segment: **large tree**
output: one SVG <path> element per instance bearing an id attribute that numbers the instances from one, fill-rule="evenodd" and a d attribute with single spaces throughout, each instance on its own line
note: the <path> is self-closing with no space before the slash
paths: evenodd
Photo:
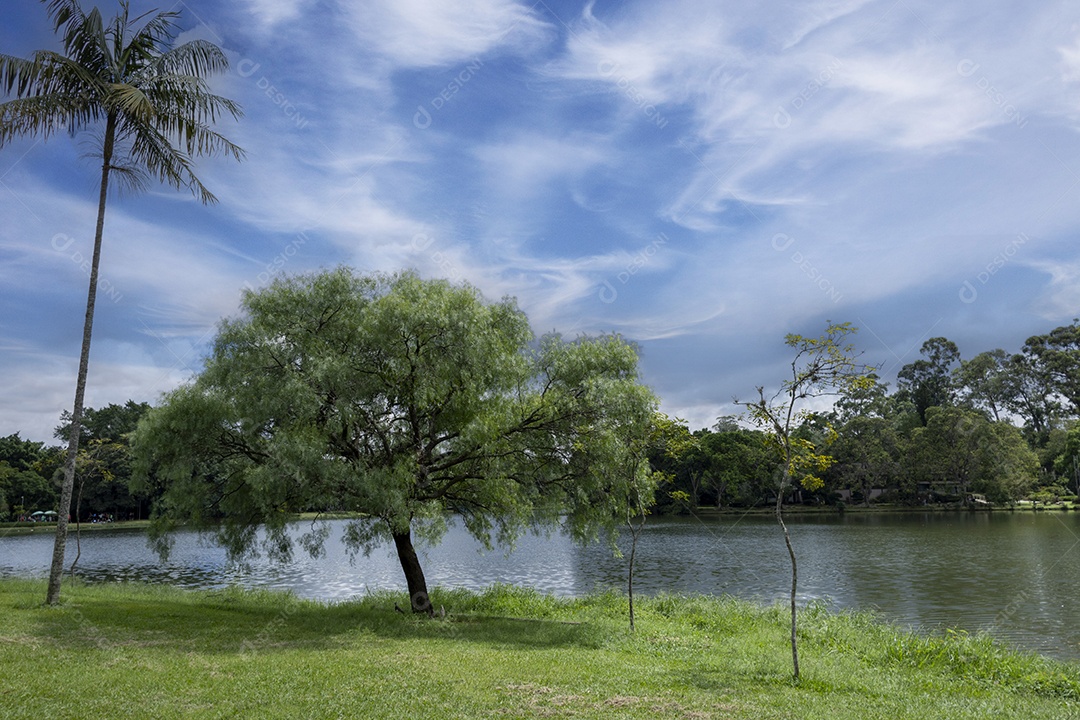
<path id="1" fill-rule="evenodd" d="M 975 408 L 986 412 L 991 420 L 998 422 L 1007 411 L 1006 403 L 1010 394 L 1009 379 L 1009 354 L 1001 348 L 980 353 L 969 361 L 962 361 L 954 373 L 957 391 L 966 403 Z"/>
<path id="2" fill-rule="evenodd" d="M 991 422 L 980 412 L 957 407 L 937 407 L 928 409 L 926 426 L 912 431 L 910 455 L 912 473 L 934 490 L 948 494 L 959 494 L 967 505 L 973 502 L 972 493 L 984 493 L 993 502 L 1003 503 L 1016 501 L 1034 484 L 1038 469 L 1038 458 L 1025 442 L 1019 429 L 1006 422 Z"/>
<path id="3" fill-rule="evenodd" d="M 863 503 L 869 506 L 873 489 L 883 489 L 896 486 L 901 473 L 899 437 L 892 422 L 882 416 L 868 414 L 851 417 L 842 427 L 837 428 L 837 440 L 829 449 L 836 462 L 830 473 L 839 486 L 859 492 Z"/>
<path id="4" fill-rule="evenodd" d="M 0 437 L 0 519 L 9 514 L 15 519 L 34 510 L 54 508 L 56 498 L 55 488 L 50 481 L 56 466 L 56 448 L 45 448 L 44 443 L 23 439 L 16 433 L 5 437 Z"/>
<path id="5" fill-rule="evenodd" d="M 141 513 L 143 502 L 130 492 L 130 436 L 135 430 L 139 420 L 150 408 L 149 403 L 139 403 L 129 400 L 125 405 L 111 404 L 99 409 L 86 408 L 83 417 L 76 470 L 75 499 L 71 510 L 77 518 L 92 513 L 109 513 L 117 517 Z M 60 424 L 54 431 L 54 436 L 60 439 L 70 437 L 71 412 L 63 411 Z"/>
<path id="6" fill-rule="evenodd" d="M 833 413 L 837 434 L 836 440 L 829 449 L 836 462 L 829 472 L 829 480 L 837 487 L 858 491 L 864 504 L 869 505 L 872 489 L 895 487 L 900 476 L 900 428 L 914 413 L 888 393 L 888 386 L 871 373 L 864 383 L 850 388 L 834 404 Z"/>
<path id="7" fill-rule="evenodd" d="M 920 350 L 922 358 L 902 367 L 898 373 L 898 393 L 913 403 L 923 425 L 927 422 L 927 408 L 934 407 L 955 405 L 956 389 L 953 375 L 961 360 L 959 351 L 955 343 L 943 337 L 934 337 L 924 342 Z"/>
<path id="8" fill-rule="evenodd" d="M 139 419 L 151 408 L 148 403 L 129 400 L 123 405 L 111 403 L 99 409 L 85 408 L 80 429 L 80 444 L 93 440 L 119 442 L 136 429 Z M 61 424 L 54 429 L 54 438 L 63 439 L 70 436 L 72 415 L 70 411 L 64 410 L 61 415 Z"/>
<path id="9" fill-rule="evenodd" d="M 363 516 L 349 523 L 344 540 L 353 547 L 369 549 L 382 539 L 394 542 L 415 612 L 430 612 L 425 577 L 414 548 L 413 532 L 434 541 L 453 515 L 482 542 L 509 542 L 530 526 L 562 524 L 579 541 L 609 533 L 653 498 L 648 469 L 635 455 L 648 438 L 656 402 L 650 391 L 638 382 L 636 350 L 614 335 L 566 342 L 555 334 L 534 341 L 527 319 L 511 299 L 487 304 L 473 287 L 413 275 L 358 276 L 346 268 L 276 281 L 262 291 L 244 293 L 242 316 L 223 323 L 203 372 L 191 384 L 174 391 L 142 421 L 134 439 L 137 475 L 163 485 L 166 493 L 155 509 L 164 530 L 178 520 L 213 527 L 218 540 L 236 555 L 258 548 L 258 528 L 264 528 L 262 548 L 284 558 L 293 550 L 287 522 L 299 511 L 349 511 Z M 322 525 L 301 538 L 303 548 L 317 553 L 329 529 Z"/>
<path id="10" fill-rule="evenodd" d="M 118 14 L 106 23 L 97 7 L 86 13 L 77 0 L 44 0 L 55 32 L 62 34 L 63 53 L 40 49 L 29 60 L 0 53 L 0 84 L 4 93 L 14 98 L 0 104 L 0 147 L 19 136 L 48 138 L 57 132 L 95 131 L 96 154 L 101 163 L 97 218 L 79 363 L 47 598 L 51 605 L 59 600 L 67 527 L 78 450 L 108 190 L 112 176 L 134 188 L 142 187 L 149 176 L 175 188 L 187 188 L 205 204 L 216 200 L 193 172 L 193 156 L 222 153 L 240 160 L 243 151 L 211 128 L 221 116 L 240 117 L 240 108 L 233 102 L 210 92 L 204 77 L 226 70 L 229 62 L 219 47 L 200 39 L 173 47 L 178 12 L 163 12 L 131 18 L 127 1 L 121 0 Z"/>
<path id="11" fill-rule="evenodd" d="M 1046 380 L 1050 390 L 1066 400 L 1071 414 L 1080 414 L 1080 320 L 1076 320 L 1070 325 L 1061 326 L 1044 335 L 1039 335 L 1028 338 L 1023 347 L 1024 356 L 1030 358 L 1040 373 Z"/>
<path id="12" fill-rule="evenodd" d="M 1056 390 L 1054 381 L 1042 360 L 1025 345 L 1024 353 L 1012 355 L 1007 362 L 1004 376 L 1005 406 L 1009 411 L 1023 418 L 1025 431 L 1029 441 L 1035 447 L 1045 447 L 1055 428 L 1059 427 L 1063 410 L 1059 394 Z"/>

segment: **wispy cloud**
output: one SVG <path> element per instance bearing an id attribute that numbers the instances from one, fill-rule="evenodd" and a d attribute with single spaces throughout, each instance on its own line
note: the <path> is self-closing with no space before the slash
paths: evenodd
<path id="1" fill-rule="evenodd" d="M 213 82 L 216 91 L 242 102 L 246 118 L 221 129 L 249 152 L 243 164 L 200 159 L 197 170 L 222 201 L 205 209 L 182 194 L 163 190 L 109 204 L 103 277 L 109 284 L 91 359 L 92 403 L 148 399 L 196 369 L 219 318 L 236 312 L 242 287 L 260 287 L 276 274 L 350 263 L 363 270 L 404 268 L 473 283 L 489 297 L 516 296 L 539 331 L 618 332 L 641 343 L 646 379 L 663 394 L 666 409 L 703 424 L 782 369 L 784 332 L 813 333 L 825 319 L 863 321 L 874 331 L 861 338 L 896 365 L 928 330 L 967 342 L 965 354 L 1005 345 L 1076 316 L 1076 245 L 1080 199 L 1080 7 L 1000 1 L 977 5 L 882 0 L 602 2 L 473 0 L 467 2 L 254 0 L 231 4 L 183 0 L 184 36 L 221 43 L 233 69 Z M 63 137 L 41 145 L 23 141 L 0 150 L 0 328 L 5 339 L 0 368 L 17 383 L 0 396 L 0 434 L 33 427 L 42 439 L 67 403 L 87 277 L 83 268 L 93 224 L 94 172 Z M 0 31 L 0 45 L 19 55 L 51 42 L 39 2 L 15 0 Z"/>
<path id="2" fill-rule="evenodd" d="M 388 59 L 396 68 L 422 68 L 452 64 L 497 50 L 517 54 L 527 53 L 546 43 L 552 35 L 552 28 L 528 5 L 510 0 L 467 0 L 450 4 L 436 0 L 375 0 L 361 3 L 342 3 L 341 8 L 349 27 L 360 41 Z"/>

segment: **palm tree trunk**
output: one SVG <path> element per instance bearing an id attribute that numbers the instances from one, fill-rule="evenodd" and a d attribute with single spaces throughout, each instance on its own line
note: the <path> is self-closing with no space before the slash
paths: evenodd
<path id="1" fill-rule="evenodd" d="M 117 120 L 116 114 L 110 113 L 107 118 L 104 139 L 98 213 L 90 275 L 82 342 L 68 446 L 64 466 L 64 472 L 47 594 L 46 603 L 53 606 L 59 602 L 67 533 L 68 520 L 73 492 L 76 460 L 81 432 L 84 399 L 97 288 L 111 157 L 113 153 Z"/>

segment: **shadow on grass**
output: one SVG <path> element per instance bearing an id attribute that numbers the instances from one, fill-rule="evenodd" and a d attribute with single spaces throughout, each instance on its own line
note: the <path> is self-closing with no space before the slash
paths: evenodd
<path id="1" fill-rule="evenodd" d="M 611 629 L 588 623 L 571 623 L 555 619 L 492 617 L 474 609 L 458 614 L 452 607 L 444 618 L 398 613 L 394 603 L 407 607 L 406 596 L 380 595 L 332 605 L 300 599 L 283 592 L 250 590 L 189 591 L 139 584 L 65 586 L 60 607 L 44 607 L 44 581 L 1 581 L 0 607 L 15 608 L 0 624 L 6 634 L 13 628 L 37 643 L 80 648 L 166 647 L 185 652 L 216 653 L 274 652 L 295 649 L 342 649 L 379 639 L 462 642 L 532 649 L 599 646 Z"/>

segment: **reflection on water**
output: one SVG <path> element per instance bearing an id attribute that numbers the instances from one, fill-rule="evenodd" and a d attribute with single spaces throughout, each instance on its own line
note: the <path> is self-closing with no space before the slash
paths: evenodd
<path id="1" fill-rule="evenodd" d="M 1021 646 L 1059 657 L 1080 659 L 1080 513 L 921 514 L 790 517 L 789 524 L 799 561 L 800 601 L 824 600 L 842 608 L 874 609 L 895 622 L 922 628 L 957 627 L 973 632 L 985 630 Z M 142 532 L 107 530 L 84 534 L 78 573 L 90 582 L 129 580 L 198 588 L 238 585 L 288 589 L 303 597 L 338 601 L 374 589 L 404 589 L 402 573 L 390 545 L 353 558 L 340 543 L 328 542 L 325 556 L 312 559 L 298 549 L 292 564 L 282 565 L 258 558 L 241 565 L 229 563 L 222 549 L 201 542 L 194 532 L 178 533 L 172 556 L 163 564 L 146 546 Z M 770 517 L 727 517 L 719 519 L 653 518 L 645 527 L 639 545 L 635 589 L 643 593 L 678 592 L 724 593 L 769 602 L 784 600 L 791 577 L 782 535 Z M 512 554 L 484 549 L 462 529 L 455 526 L 438 546 L 419 550 L 429 585 L 479 589 L 496 582 L 517 584 L 560 595 L 575 595 L 609 587 L 625 588 L 626 563 L 601 544 L 579 549 L 563 536 L 521 538 Z M 51 554 L 52 536 L 48 532 L 0 539 L 0 576 L 45 575 Z M 345 521 L 329 521 L 336 539 Z"/>

